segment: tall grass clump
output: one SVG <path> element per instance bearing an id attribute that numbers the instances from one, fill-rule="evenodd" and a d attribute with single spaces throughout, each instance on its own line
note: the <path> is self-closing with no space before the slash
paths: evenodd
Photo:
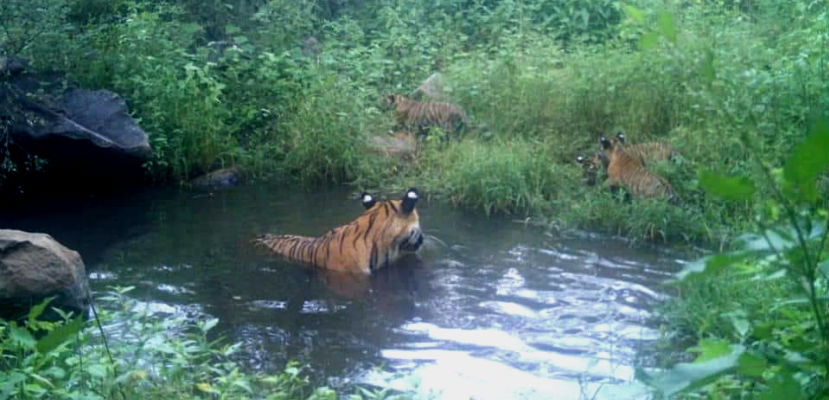
<path id="1" fill-rule="evenodd" d="M 483 211 L 487 214 L 496 213 L 525 213 L 529 210 L 540 209 L 576 185 L 578 178 L 571 170 L 559 167 L 542 151 L 543 147 L 540 143 L 519 140 L 507 141 L 495 140 L 487 142 L 469 140 L 465 142 L 446 145 L 437 144 L 426 150 L 423 177 L 429 188 L 446 196 L 454 203 Z"/>
<path id="2" fill-rule="evenodd" d="M 333 74 L 313 84 L 304 99 L 296 108 L 294 113 L 286 118 L 282 128 L 285 133 L 281 138 L 281 146 L 284 156 L 280 166 L 283 170 L 283 176 L 295 177 L 301 184 L 346 183 L 360 176 L 377 172 L 367 170 L 366 151 L 367 133 L 373 129 L 371 122 L 380 119 L 379 112 L 359 89 L 347 81 L 340 81 Z M 374 113 L 367 113 L 365 109 L 374 109 Z"/>

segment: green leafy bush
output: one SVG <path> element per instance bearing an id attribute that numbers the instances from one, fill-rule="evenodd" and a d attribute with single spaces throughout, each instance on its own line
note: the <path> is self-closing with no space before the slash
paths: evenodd
<path id="1" fill-rule="evenodd" d="M 829 144 L 829 129 L 825 120 L 820 120 L 804 142 L 795 148 L 779 175 L 754 153 L 754 160 L 765 174 L 765 185 L 771 186 L 772 197 L 760 203 L 762 213 L 756 221 L 758 232 L 741 237 L 734 251 L 707 257 L 689 265 L 679 274 L 679 296 L 662 307 L 662 315 L 672 325 L 668 331 L 676 342 L 697 342 L 696 346 L 686 349 L 690 353 L 698 353 L 692 363 L 680 363 L 668 370 L 656 373 L 640 372 L 640 376 L 665 396 L 759 399 L 774 398 L 800 399 L 825 398 L 829 393 L 829 325 L 827 307 L 829 295 L 829 216 L 825 199 L 819 196 L 815 183 L 817 177 L 829 170 L 829 155 L 824 151 Z M 741 180 L 709 173 L 704 180 L 706 191 L 727 201 L 737 201 L 750 198 L 756 189 L 751 180 Z M 755 152 L 756 146 L 746 145 Z"/>
<path id="2" fill-rule="evenodd" d="M 337 399 L 340 395 L 325 387 L 313 387 L 301 366 L 290 362 L 279 374 L 249 373 L 236 360 L 240 345 L 209 338 L 211 330 L 219 323 L 217 319 L 190 320 L 182 316 L 162 318 L 149 312 L 146 307 L 127 296 L 130 288 L 117 288 L 99 298 L 101 323 L 97 325 L 78 316 L 64 315 L 64 321 L 47 322 L 37 319 L 48 305 L 48 300 L 32 309 L 27 320 L 20 323 L 0 320 L 0 398 L 5 399 L 217 399 Z M 390 393 L 363 389 L 349 398 L 359 399 L 392 397 Z"/>

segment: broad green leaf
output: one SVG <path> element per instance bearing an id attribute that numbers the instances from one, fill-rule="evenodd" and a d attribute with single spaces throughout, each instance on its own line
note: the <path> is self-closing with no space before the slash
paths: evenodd
<path id="1" fill-rule="evenodd" d="M 39 340 L 36 347 L 39 353 L 44 354 L 49 352 L 56 348 L 83 329 L 83 320 L 82 316 L 78 316 L 68 323 L 62 325 L 51 331 L 44 337 Z"/>
<path id="2" fill-rule="evenodd" d="M 661 10 L 659 14 L 658 19 L 661 32 L 666 39 L 672 43 L 676 43 L 677 39 L 677 32 L 676 23 L 673 15 L 665 10 Z"/>
<path id="3" fill-rule="evenodd" d="M 201 330 L 205 333 L 206 333 L 218 324 L 219 320 L 217 318 L 213 318 L 204 322 L 205 323 L 201 326 Z"/>
<path id="4" fill-rule="evenodd" d="M 48 305 L 55 297 L 53 296 L 43 300 L 42 302 L 35 306 L 29 311 L 28 318 L 29 323 L 31 326 L 44 311 Z"/>
<path id="5" fill-rule="evenodd" d="M 688 349 L 687 351 L 699 353 L 699 354 L 693 363 L 696 364 L 708 361 L 731 354 L 732 351 L 730 343 L 726 340 L 722 339 L 701 339 L 698 345 Z"/>
<path id="6" fill-rule="evenodd" d="M 250 393 L 254 393 L 254 392 L 248 381 L 244 380 L 233 380 L 233 385 L 237 386 L 243 389 L 247 392 Z"/>
<path id="7" fill-rule="evenodd" d="M 12 393 L 16 391 L 16 387 L 18 387 L 21 383 L 26 381 L 27 377 L 26 375 L 17 371 L 12 371 L 7 374 L 0 371 L 0 399 L 6 399 L 10 398 Z"/>
<path id="8" fill-rule="evenodd" d="M 733 253 L 725 253 L 704 257 L 698 260 L 688 263 L 681 271 L 677 273 L 677 279 L 682 280 L 687 279 L 692 277 L 697 278 L 715 274 L 729 266 L 744 260 L 751 254 L 747 252 L 735 252 Z"/>
<path id="9" fill-rule="evenodd" d="M 16 324 L 9 325 L 9 339 L 13 342 L 17 344 L 26 349 L 31 349 L 35 347 L 36 341 L 27 328 L 17 326 Z"/>
<path id="10" fill-rule="evenodd" d="M 638 42 L 640 49 L 645 50 L 649 50 L 655 47 L 657 43 L 658 37 L 657 33 L 653 32 L 649 32 L 644 34 L 640 37 Z"/>
<path id="11" fill-rule="evenodd" d="M 107 378 L 107 370 L 105 366 L 100 364 L 91 364 L 86 367 L 87 372 L 92 376 L 101 379 Z"/>
<path id="12" fill-rule="evenodd" d="M 798 245 L 797 239 L 797 234 L 794 228 L 790 226 L 784 226 L 771 228 L 765 231 L 765 236 L 760 234 L 749 234 L 743 235 L 738 238 L 738 245 L 745 250 L 757 252 L 775 250 L 780 251 L 790 249 Z M 805 233 L 804 240 L 808 241 L 820 238 L 823 233 L 823 226 L 816 222 L 812 224 L 812 230 Z"/>
<path id="13" fill-rule="evenodd" d="M 802 392 L 800 384 L 789 374 L 782 374 L 782 376 L 779 375 L 769 382 L 767 387 L 759 396 L 759 400 L 797 400 L 806 398 Z"/>
<path id="14" fill-rule="evenodd" d="M 715 80 L 716 76 L 716 71 L 714 67 L 714 53 L 712 49 L 709 48 L 705 50 L 705 56 L 702 61 L 700 68 L 700 73 L 705 80 L 709 86 Z"/>
<path id="15" fill-rule="evenodd" d="M 24 392 L 28 392 L 25 394 L 33 394 L 36 396 L 41 396 L 48 390 L 40 385 L 32 383 L 28 383 L 23 385 Z"/>
<path id="16" fill-rule="evenodd" d="M 202 382 L 195 385 L 201 391 L 207 393 L 216 394 L 220 393 L 210 385 L 211 384 L 206 382 Z"/>
<path id="17" fill-rule="evenodd" d="M 640 24 L 645 24 L 645 16 L 644 12 L 640 9 L 636 7 L 627 4 L 622 6 L 625 13 L 629 18 Z"/>
<path id="18" fill-rule="evenodd" d="M 814 180 L 821 173 L 829 169 L 829 123 L 825 118 L 817 121 L 804 142 L 797 146 L 787 161 L 784 167 L 784 174 L 787 184 L 799 188 L 807 200 L 814 200 L 817 196 L 817 190 Z"/>
<path id="19" fill-rule="evenodd" d="M 742 375 L 749 377 L 754 377 L 756 378 L 761 377 L 767 366 L 765 358 L 748 353 L 743 353 L 738 360 L 737 372 Z"/>
<path id="20" fill-rule="evenodd" d="M 706 192 L 714 196 L 730 201 L 746 200 L 752 197 L 755 191 L 755 186 L 753 181 L 743 177 L 731 177 L 707 171 L 703 171 L 700 175 L 700 184 Z"/>
<path id="21" fill-rule="evenodd" d="M 732 318 L 732 324 L 735 330 L 741 338 L 745 338 L 750 328 L 750 323 L 744 318 L 740 318 L 734 317 L 736 318 Z"/>
<path id="22" fill-rule="evenodd" d="M 817 267 L 819 271 L 823 274 L 824 278 L 829 279 L 829 260 L 825 260 L 821 262 L 820 262 Z"/>
<path id="23" fill-rule="evenodd" d="M 43 373 L 44 376 L 50 376 L 56 379 L 61 380 L 65 378 L 66 374 L 67 374 L 65 369 L 58 366 L 53 366 L 44 370 Z"/>
<path id="24" fill-rule="evenodd" d="M 698 363 L 683 363 L 677 364 L 669 370 L 651 375 L 640 371 L 638 375 L 648 385 L 658 390 L 667 397 L 684 390 L 690 390 L 701 386 L 707 384 L 721 375 L 736 368 L 738 359 L 744 351 L 743 346 L 737 345 L 733 345 L 731 353 L 725 356 Z"/>
<path id="25" fill-rule="evenodd" d="M 30 372 L 29 377 L 35 380 L 48 387 L 53 388 L 55 387 L 53 383 L 48 379 L 36 373 L 31 373 Z"/>

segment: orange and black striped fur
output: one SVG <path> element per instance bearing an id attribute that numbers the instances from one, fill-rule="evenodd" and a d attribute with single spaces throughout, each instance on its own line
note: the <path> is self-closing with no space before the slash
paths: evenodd
<path id="1" fill-rule="evenodd" d="M 431 127 L 439 127 L 448 133 L 454 133 L 470 126 L 466 113 L 458 104 L 439 102 L 420 102 L 398 94 L 391 94 L 386 97 L 387 104 L 395 109 L 397 123 L 400 127 L 411 130 L 421 135 L 426 135 Z"/>
<path id="2" fill-rule="evenodd" d="M 637 198 L 664 198 L 674 203 L 678 201 L 678 196 L 668 181 L 647 169 L 641 159 L 630 155 L 620 143 L 613 143 L 605 138 L 601 138 L 602 151 L 602 158 L 607 164 L 607 180 L 605 184 L 613 190 L 620 186 L 625 187 L 630 194 Z"/>
<path id="3" fill-rule="evenodd" d="M 255 240 L 260 244 L 292 261 L 330 270 L 345 272 L 368 274 L 393 262 L 404 254 L 417 251 L 423 243 L 423 234 L 420 228 L 418 214 L 415 208 L 418 197 L 417 189 L 411 188 L 401 200 L 376 201 L 371 195 L 364 193 L 362 197 L 363 204 L 367 210 L 360 217 L 348 224 L 334 229 L 317 238 L 291 235 L 276 235 L 268 234 Z"/>
<path id="4" fill-rule="evenodd" d="M 646 165 L 666 160 L 672 160 L 677 154 L 671 146 L 663 142 L 650 142 L 631 145 L 626 144 L 626 138 L 622 132 L 618 132 L 616 136 L 617 142 L 623 145 L 626 153 L 641 160 Z"/>
<path id="5" fill-rule="evenodd" d="M 598 181 L 598 173 L 602 166 L 600 156 L 601 152 L 592 158 L 588 158 L 581 155 L 577 157 L 576 161 L 582 168 L 582 182 L 589 186 L 595 186 Z"/>

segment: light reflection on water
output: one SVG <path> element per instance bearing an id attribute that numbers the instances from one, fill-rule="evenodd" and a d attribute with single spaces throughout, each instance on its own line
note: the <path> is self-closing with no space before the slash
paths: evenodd
<path id="1" fill-rule="evenodd" d="M 680 267 L 678 261 L 664 252 L 630 248 L 627 244 L 593 234 L 562 240 L 502 219 L 487 219 L 434 204 L 418 205 L 427 240 L 419 258 L 408 258 L 368 279 L 309 271 L 250 248 L 249 239 L 266 231 L 316 235 L 358 216 L 362 206 L 345 191 L 301 193 L 261 186 L 240 188 L 207 196 L 175 191 L 156 192 L 127 198 L 107 199 L 14 215 L 12 227 L 47 232 L 83 255 L 97 291 L 113 285 L 136 285 L 135 296 L 161 315 L 183 308 L 218 317 L 223 322 L 216 328 L 233 341 L 242 341 L 246 363 L 254 369 L 275 370 L 290 358 L 311 364 L 317 377 L 418 390 L 421 395 L 442 398 L 548 398 L 565 399 L 596 398 L 640 398 L 644 393 L 632 382 L 637 350 L 652 343 L 658 333 L 646 323 L 651 305 L 665 297 L 659 284 Z"/>

